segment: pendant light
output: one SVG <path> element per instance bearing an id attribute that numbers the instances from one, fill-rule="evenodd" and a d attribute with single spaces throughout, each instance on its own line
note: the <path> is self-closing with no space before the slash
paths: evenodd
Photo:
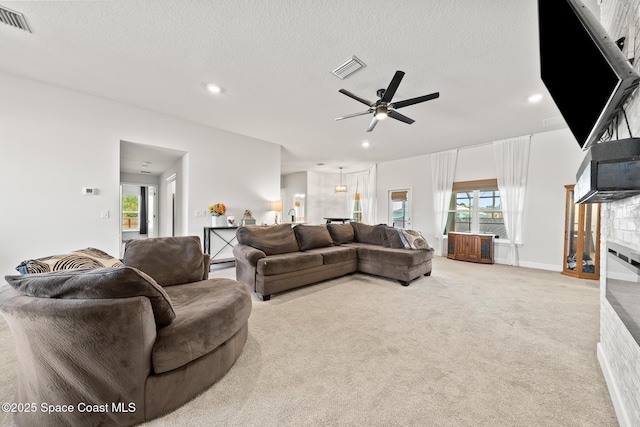
<path id="1" fill-rule="evenodd" d="M 347 186 L 342 184 L 342 167 L 340 167 L 340 184 L 335 186 L 335 192 L 338 193 L 346 193 L 347 191 Z"/>

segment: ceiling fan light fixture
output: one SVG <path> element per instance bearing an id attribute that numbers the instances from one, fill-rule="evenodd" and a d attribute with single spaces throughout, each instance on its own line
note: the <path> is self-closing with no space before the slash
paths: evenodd
<path id="1" fill-rule="evenodd" d="M 388 114 L 388 111 L 387 106 L 383 105 L 379 105 L 376 109 L 374 116 L 379 120 L 383 120 L 387 118 Z"/>

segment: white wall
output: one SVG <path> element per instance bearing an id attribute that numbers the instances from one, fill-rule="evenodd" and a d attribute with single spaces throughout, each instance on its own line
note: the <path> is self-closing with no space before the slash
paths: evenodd
<path id="1" fill-rule="evenodd" d="M 564 237 L 565 203 L 566 195 L 564 186 L 576 183 L 576 173 L 585 155 L 568 128 L 556 131 L 532 135 L 528 179 L 525 207 L 523 238 L 524 245 L 518 249 L 521 266 L 561 271 L 564 263 Z"/>
<path id="2" fill-rule="evenodd" d="M 520 265 L 525 266 L 560 271 L 562 267 L 565 206 L 564 199 L 564 184 L 575 184 L 575 173 L 584 156 L 573 136 L 567 129 L 532 135 L 524 223 L 525 231 L 523 236 L 524 244 L 519 250 Z M 401 188 L 411 188 L 413 203 L 413 228 L 420 231 L 432 245 L 442 245 L 442 240 L 436 231 L 433 219 L 433 199 L 430 154 L 411 158 L 378 164 L 378 185 L 377 189 L 378 207 L 378 222 L 386 224 L 388 215 L 387 195 L 389 190 Z M 496 178 L 496 172 L 491 143 L 458 150 L 455 181 L 463 181 Z M 508 258 L 508 246 L 499 244 L 496 247 L 496 262 L 506 263 Z"/>
<path id="3" fill-rule="evenodd" d="M 119 254 L 119 185 L 120 181 L 119 148 L 121 140 L 181 150 L 189 153 L 180 233 L 202 236 L 202 227 L 211 222 L 209 217 L 195 217 L 195 211 L 203 211 L 212 203 L 226 203 L 229 213 L 241 217 L 245 209 L 251 209 L 259 223 L 267 219 L 268 200 L 279 198 L 280 184 L 280 146 L 123 104 L 0 73 L 0 169 L 3 173 L 2 204 L 0 211 L 0 273 L 15 274 L 14 267 L 23 260 L 93 246 L 115 255 Z M 99 188 L 98 196 L 81 196 L 82 186 Z M 108 211 L 109 219 L 101 219 L 101 211 Z"/>
<path id="4" fill-rule="evenodd" d="M 305 216 L 305 221 L 306 219 L 307 179 L 307 172 L 299 172 L 282 176 L 282 202 L 283 204 L 282 221 L 291 221 L 290 214 L 287 212 L 291 209 L 295 209 L 295 194 L 304 194 L 303 203 L 301 203 L 300 216 Z"/>
<path id="5" fill-rule="evenodd" d="M 410 158 L 377 164 L 377 223 L 388 223 L 389 217 L 389 209 L 388 194 L 390 190 L 410 188 L 412 195 L 411 217 L 413 229 L 421 231 L 430 243 L 434 242 L 436 233 L 433 218 L 433 207 L 432 184 L 430 169 L 430 155 L 423 155 Z"/>
<path id="6" fill-rule="evenodd" d="M 321 173 L 313 171 L 307 171 L 307 192 L 306 203 L 307 221 L 313 224 L 322 224 L 326 223 L 325 217 L 349 217 L 347 199 L 347 193 L 335 193 L 334 188 L 340 181 L 340 173 Z M 343 184 L 345 179 L 343 174 Z"/>

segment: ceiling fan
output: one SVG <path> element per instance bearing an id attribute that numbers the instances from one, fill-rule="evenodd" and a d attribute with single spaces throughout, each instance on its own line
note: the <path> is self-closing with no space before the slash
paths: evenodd
<path id="1" fill-rule="evenodd" d="M 336 118 L 335 120 L 340 120 L 373 113 L 374 115 L 366 132 L 371 132 L 379 121 L 385 119 L 387 116 L 408 124 L 414 123 L 414 120 L 397 112 L 397 109 L 434 99 L 439 98 L 439 92 L 437 92 L 427 95 L 396 102 L 391 101 L 405 73 L 397 70 L 387 89 L 379 89 L 377 92 L 378 100 L 374 102 L 368 100 L 360 97 L 344 89 L 340 89 L 339 92 L 369 106 L 368 110 Z"/>

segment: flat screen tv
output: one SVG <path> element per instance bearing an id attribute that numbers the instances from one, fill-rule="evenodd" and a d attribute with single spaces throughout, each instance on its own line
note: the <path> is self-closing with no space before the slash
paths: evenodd
<path id="1" fill-rule="evenodd" d="M 635 71 L 614 40 L 611 39 L 598 20 L 579 0 L 538 0 L 539 37 L 541 77 L 555 103 L 580 146 L 585 150 L 593 144 L 606 139 L 606 132 L 640 81 L 640 74 Z"/>

